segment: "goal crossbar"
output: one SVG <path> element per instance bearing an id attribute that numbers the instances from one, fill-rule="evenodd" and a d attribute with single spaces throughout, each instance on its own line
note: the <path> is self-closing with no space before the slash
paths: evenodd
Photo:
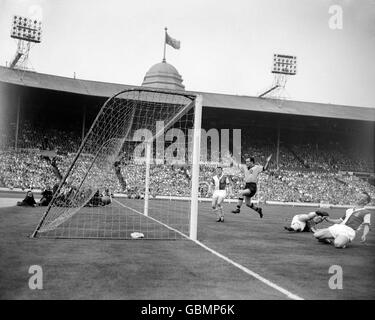
<path id="1" fill-rule="evenodd" d="M 200 138 L 197 139 L 198 131 L 200 136 L 201 114 L 201 96 L 199 99 L 200 103 L 197 104 L 197 97 L 195 95 L 177 92 L 172 92 L 165 90 L 158 90 L 146 88 L 135 88 L 123 90 L 106 100 L 89 129 L 71 163 L 68 169 L 59 183 L 57 189 L 53 195 L 52 199 L 34 231 L 30 237 L 36 238 L 41 228 L 64 186 L 66 186 L 66 182 L 84 149 L 89 138 L 103 113 L 106 109 L 107 105 L 122 95 L 135 92 L 142 93 L 148 93 L 181 96 L 191 101 L 178 111 L 166 124 L 162 129 L 157 132 L 148 140 L 142 142 L 148 145 L 152 143 L 161 135 L 175 124 L 193 108 L 197 108 L 197 105 L 199 110 L 194 110 L 194 129 L 199 129 L 194 131 L 193 159 L 192 172 L 192 192 L 191 196 L 192 201 L 191 212 L 197 213 L 197 208 L 193 209 L 195 205 L 194 199 L 195 195 L 194 188 L 199 189 L 196 187 L 195 178 L 198 182 L 199 168 L 199 146 Z M 93 156 L 90 165 L 84 174 L 78 186 L 78 190 L 80 190 L 92 168 L 97 158 L 106 146 L 112 143 L 111 139 L 104 142 Z M 96 190 L 92 190 L 88 198 L 77 207 L 73 209 L 73 213 L 70 213 L 68 218 L 61 216 L 54 221 L 53 227 L 56 227 L 74 215 L 84 206 L 88 203 Z M 132 129 L 134 119 L 135 107 L 133 107 L 130 124 L 121 139 L 112 139 L 121 141 L 115 145 L 115 150 L 122 148 L 124 143 Z M 196 232 L 191 233 L 192 223 L 196 225 L 196 218 L 191 214 L 190 219 L 190 233 L 192 238 L 196 238 Z M 77 193 L 69 200 L 74 203 L 79 194 Z M 148 197 L 149 195 L 148 188 L 146 192 Z M 198 144 L 198 149 L 195 145 Z M 198 160 L 194 167 L 197 158 Z M 144 213 L 147 213 L 146 208 Z M 133 99 L 127 99 L 130 101 Z M 139 100 L 140 102 L 145 101 Z"/>

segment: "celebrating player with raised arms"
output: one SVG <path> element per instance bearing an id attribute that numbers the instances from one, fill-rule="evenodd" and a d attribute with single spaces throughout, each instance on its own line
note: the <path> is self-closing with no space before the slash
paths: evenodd
<path id="1" fill-rule="evenodd" d="M 264 217 L 262 213 L 262 208 L 254 206 L 250 199 L 256 194 L 259 174 L 267 169 L 272 156 L 271 154 L 267 159 L 265 165 L 263 166 L 255 164 L 255 159 L 252 157 L 246 159 L 246 165 L 241 164 L 237 164 L 241 169 L 244 173 L 245 187 L 240 193 L 236 210 L 232 210 L 232 213 L 238 214 L 242 205 L 245 196 L 245 202 L 248 207 L 254 210 L 259 214 L 260 218 Z"/>
<path id="2" fill-rule="evenodd" d="M 212 182 L 211 183 L 213 187 L 212 209 L 216 213 L 217 217 L 217 222 L 224 222 L 224 216 L 222 204 L 227 194 L 227 189 L 229 182 L 229 180 L 227 176 L 223 174 L 223 170 L 221 166 L 218 166 L 217 169 L 216 175 L 212 178 Z"/>
<path id="3" fill-rule="evenodd" d="M 328 213 L 319 210 L 311 212 L 310 212 L 306 214 L 299 214 L 294 216 L 291 223 L 290 227 L 284 226 L 284 230 L 295 232 L 315 232 L 316 230 L 315 226 L 323 221 L 324 221 L 325 217 L 328 217 Z"/>

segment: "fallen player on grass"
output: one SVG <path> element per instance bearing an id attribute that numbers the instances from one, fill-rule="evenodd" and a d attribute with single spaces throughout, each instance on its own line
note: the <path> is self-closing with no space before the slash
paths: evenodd
<path id="1" fill-rule="evenodd" d="M 290 226 L 284 226 L 284 229 L 291 232 L 315 232 L 316 230 L 316 225 L 320 223 L 326 219 L 329 215 L 328 213 L 320 210 L 315 211 L 305 214 L 298 214 L 293 217 L 292 221 Z"/>
<path id="2" fill-rule="evenodd" d="M 364 193 L 366 197 L 359 200 L 355 207 L 347 209 L 344 216 L 338 219 L 332 219 L 328 218 L 325 220 L 334 224 L 327 228 L 318 230 L 314 233 L 314 237 L 321 242 L 325 243 L 332 244 L 337 248 L 346 248 L 348 244 L 354 240 L 357 231 L 361 230 L 363 227 L 363 233 L 361 239 L 362 244 L 366 241 L 366 237 L 369 231 L 371 213 L 367 208 L 363 207 L 368 204 L 371 200 L 370 196 L 366 193 Z"/>

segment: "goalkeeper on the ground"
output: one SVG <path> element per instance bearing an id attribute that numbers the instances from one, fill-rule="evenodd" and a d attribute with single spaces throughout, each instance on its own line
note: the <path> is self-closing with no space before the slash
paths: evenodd
<path id="1" fill-rule="evenodd" d="M 318 210 L 316 211 L 310 212 L 306 214 L 298 214 L 294 216 L 290 225 L 291 226 L 284 226 L 284 229 L 288 231 L 295 232 L 315 232 L 316 230 L 315 226 L 325 220 L 325 218 L 329 216 L 328 213 L 323 211 Z"/>

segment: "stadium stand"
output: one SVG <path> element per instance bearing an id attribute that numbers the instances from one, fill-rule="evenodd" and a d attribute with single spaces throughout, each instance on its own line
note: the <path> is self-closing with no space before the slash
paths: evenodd
<path id="1" fill-rule="evenodd" d="M 305 147 L 295 145 L 293 149 L 311 164 L 307 169 L 287 148 L 282 148 L 278 170 L 273 160 L 270 172 L 261 175 L 260 181 L 259 198 L 264 201 L 269 200 L 287 202 L 309 202 L 318 203 L 323 201 L 333 204 L 342 204 L 354 203 L 360 196 L 361 190 L 368 192 L 372 198 L 372 204 L 375 204 L 375 187 L 355 176 L 339 172 L 341 162 L 350 166 L 356 166 L 356 163 L 339 157 L 340 153 L 334 153 L 337 160 L 333 166 L 319 158 L 320 153 L 306 156 Z M 28 144 L 33 148 L 16 151 L 10 148 L 0 151 L 0 179 L 1 187 L 11 188 L 20 188 L 24 190 L 43 189 L 58 182 L 49 163 L 41 155 L 34 144 Z M 159 164 L 151 167 L 151 193 L 166 196 L 186 196 L 189 192 L 189 178 L 184 168 L 171 165 Z M 144 193 L 144 171 L 139 164 L 129 162 L 122 167 L 122 173 L 127 183 L 128 188 L 126 191 L 130 197 L 141 197 Z M 254 155 L 260 163 L 264 162 L 265 155 L 273 151 L 270 145 L 263 144 L 263 149 L 260 142 L 246 148 L 245 157 L 250 154 Z M 73 159 L 74 152 L 57 156 L 57 164 L 62 174 L 67 170 L 70 163 Z M 216 165 L 201 164 L 201 175 L 200 180 L 205 186 L 212 176 Z M 242 176 L 232 175 L 232 183 L 230 197 L 235 198 L 238 191 L 242 186 Z M 116 193 L 122 191 L 119 182 L 114 176 L 103 177 L 111 191 Z M 79 138 L 68 143 L 68 148 L 57 145 L 56 149 L 68 150 L 72 145 L 78 145 Z M 202 196 L 209 197 L 208 186 L 203 188 Z M 25 141 L 32 141 L 26 137 Z"/>
<path id="2" fill-rule="evenodd" d="M 301 202 L 319 202 L 324 201 L 334 204 L 353 204 L 362 191 L 367 191 L 375 202 L 375 186 L 352 173 L 365 173 L 365 176 L 374 175 L 374 162 L 371 135 L 374 131 L 375 112 L 373 108 L 365 108 L 293 101 L 286 101 L 281 108 L 270 99 L 199 92 L 203 96 L 204 106 L 202 121 L 203 128 L 230 128 L 241 128 L 242 157 L 255 156 L 257 162 L 264 163 L 267 155 L 274 154 L 269 171 L 261 175 L 258 194 L 259 199 L 264 201 Z M 5 126 L 0 126 L 0 186 L 5 188 L 36 189 L 44 190 L 48 186 L 53 186 L 58 181 L 51 166 L 41 154 L 41 150 L 53 150 L 57 153 L 56 162 L 62 174 L 66 172 L 82 140 L 82 135 L 86 132 L 106 98 L 130 86 L 67 78 L 25 71 L 20 73 L 0 66 L 0 92 L 6 92 L 2 113 Z M 170 196 L 185 196 L 189 189 L 189 168 L 160 164 L 151 166 L 151 194 Z M 144 176 L 139 164 L 129 161 L 120 169 L 127 183 L 126 193 L 131 197 L 141 197 L 144 192 Z M 200 173 L 200 191 L 202 196 L 209 197 L 209 183 L 216 164 L 202 163 Z M 237 192 L 242 186 L 242 178 L 228 170 L 232 180 L 230 198 L 237 198 Z M 115 175 L 103 178 L 111 192 L 123 192 Z M 21 112 L 18 124 L 16 114 L 17 106 Z M 360 145 L 363 137 L 371 137 Z"/>

